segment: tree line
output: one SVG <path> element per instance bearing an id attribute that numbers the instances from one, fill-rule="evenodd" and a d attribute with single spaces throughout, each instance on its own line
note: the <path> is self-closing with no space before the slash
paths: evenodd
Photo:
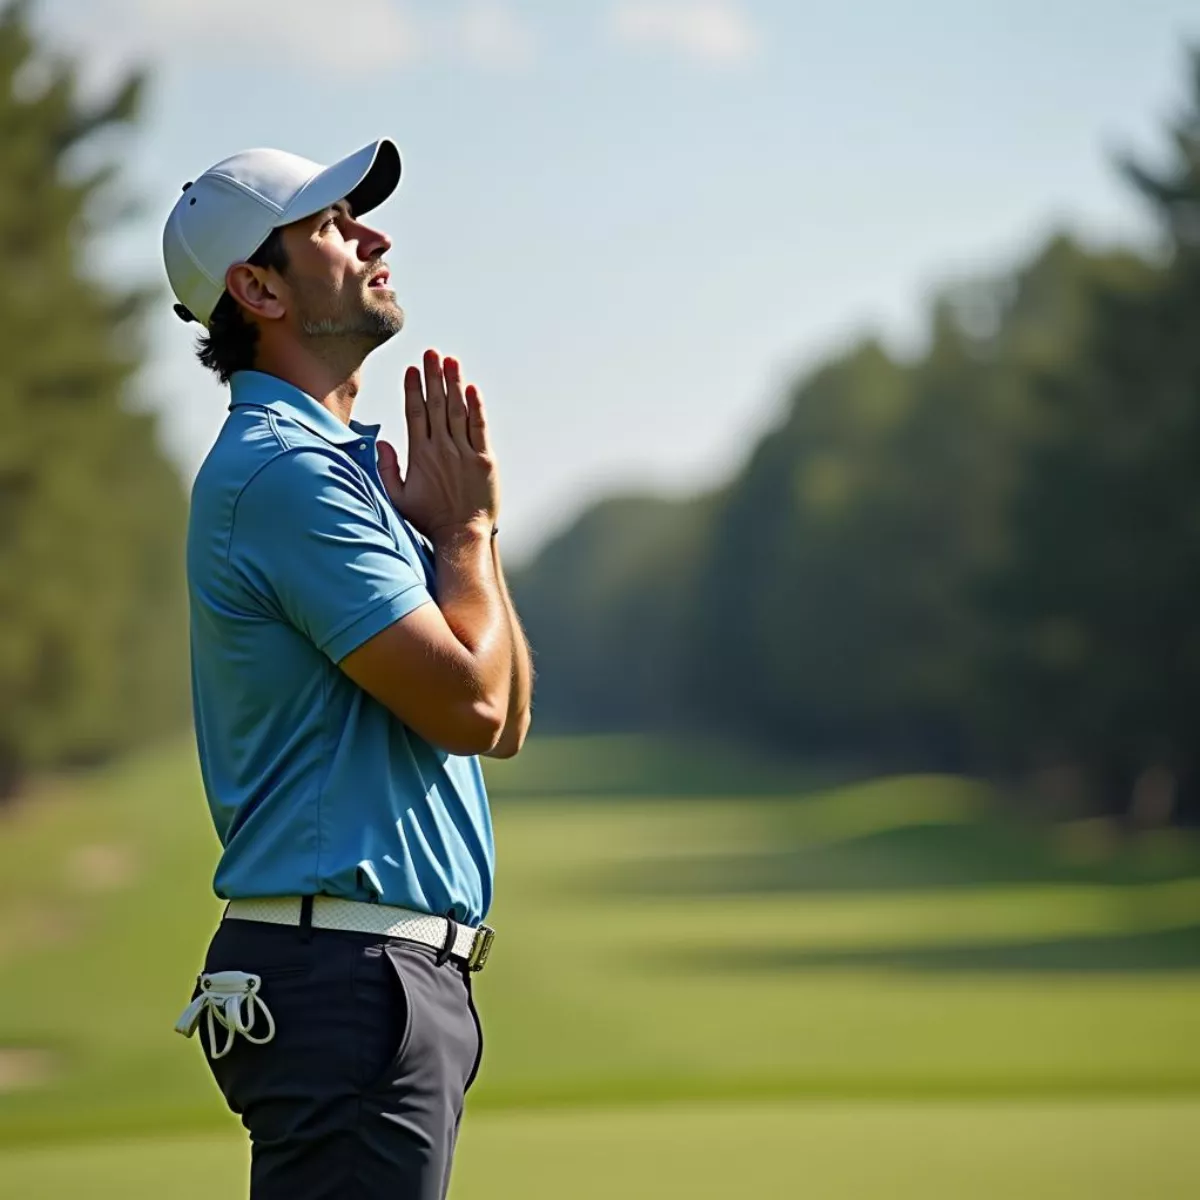
<path id="1" fill-rule="evenodd" d="M 1153 216 L 1160 238 L 1156 249 L 1095 250 L 1062 233 L 1002 276 L 949 286 L 932 302 L 925 349 L 904 359 L 869 338 L 803 376 L 788 390 L 782 417 L 726 486 L 684 502 L 628 495 L 601 502 L 543 550 L 513 583 L 538 656 L 538 725 L 545 728 L 652 728 L 720 732 L 800 755 L 852 759 L 890 769 L 948 769 L 1038 779 L 1065 810 L 1112 812 L 1157 821 L 1200 811 L 1200 53 L 1192 53 L 1188 105 L 1169 129 L 1167 162 L 1154 171 L 1129 159 L 1116 165 Z"/>

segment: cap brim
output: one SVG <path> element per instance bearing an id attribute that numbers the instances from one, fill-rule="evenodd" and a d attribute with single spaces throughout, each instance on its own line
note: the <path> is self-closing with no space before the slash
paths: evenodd
<path id="1" fill-rule="evenodd" d="M 370 144 L 319 172 L 299 191 L 281 215 L 277 225 L 284 225 L 314 214 L 343 199 L 348 202 L 354 215 L 359 216 L 380 205 L 396 190 L 401 176 L 401 160 L 398 148 L 391 139 L 384 138 Z"/>

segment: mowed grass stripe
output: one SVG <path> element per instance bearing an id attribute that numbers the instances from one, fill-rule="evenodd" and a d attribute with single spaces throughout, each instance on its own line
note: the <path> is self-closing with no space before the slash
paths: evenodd
<path id="1" fill-rule="evenodd" d="M 679 1106 L 660 1109 L 560 1113 L 468 1114 L 461 1136 L 451 1200 L 607 1200 L 611 1197 L 725 1200 L 730 1196 L 811 1197 L 815 1200 L 962 1200 L 1012 1200 L 1126 1200 L 1130 1195 L 1185 1200 L 1200 1190 L 1200 1152 L 1192 1135 L 1200 1115 L 1200 1102 L 1095 1104 L 915 1104 Z M 241 1137 L 233 1132 L 219 1137 L 133 1140 L 0 1153 L 0 1190 L 27 1200 L 123 1200 L 128 1196 L 170 1196 L 172 1200 L 205 1200 L 246 1194 L 247 1156 Z"/>

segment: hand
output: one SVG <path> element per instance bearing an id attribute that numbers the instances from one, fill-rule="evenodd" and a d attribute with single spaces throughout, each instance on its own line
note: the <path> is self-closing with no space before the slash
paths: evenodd
<path id="1" fill-rule="evenodd" d="M 421 371 L 415 366 L 406 370 L 404 385 L 409 448 L 407 473 L 402 479 L 395 449 L 385 441 L 378 442 L 380 477 L 396 509 L 432 542 L 466 526 L 476 525 L 489 534 L 498 517 L 499 479 L 491 451 L 482 399 L 474 385 L 464 387 L 459 362 L 447 356 L 443 365 L 436 351 L 428 350 L 424 357 L 424 392 Z"/>

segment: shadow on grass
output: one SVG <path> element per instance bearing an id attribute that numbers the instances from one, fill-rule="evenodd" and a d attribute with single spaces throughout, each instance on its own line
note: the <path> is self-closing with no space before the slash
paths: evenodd
<path id="1" fill-rule="evenodd" d="M 1043 830 L 1035 832 L 999 821 L 959 821 L 900 825 L 838 840 L 788 846 L 786 828 L 780 827 L 776 841 L 760 850 L 660 859 L 623 866 L 597 882 L 602 890 L 649 896 L 696 896 L 792 893 L 887 892 L 1014 885 L 1080 884 L 1135 885 L 1195 877 L 1200 867 L 1194 851 L 1166 857 L 1146 855 L 1128 847 L 1097 862 L 1072 862 Z"/>
<path id="2" fill-rule="evenodd" d="M 1170 929 L 1006 943 L 919 945 L 826 950 L 751 950 L 734 947 L 668 956 L 671 969 L 760 972 L 777 973 L 857 968 L 945 973 L 1059 973 L 1063 974 L 1177 972 L 1200 972 L 1200 924 Z"/>

